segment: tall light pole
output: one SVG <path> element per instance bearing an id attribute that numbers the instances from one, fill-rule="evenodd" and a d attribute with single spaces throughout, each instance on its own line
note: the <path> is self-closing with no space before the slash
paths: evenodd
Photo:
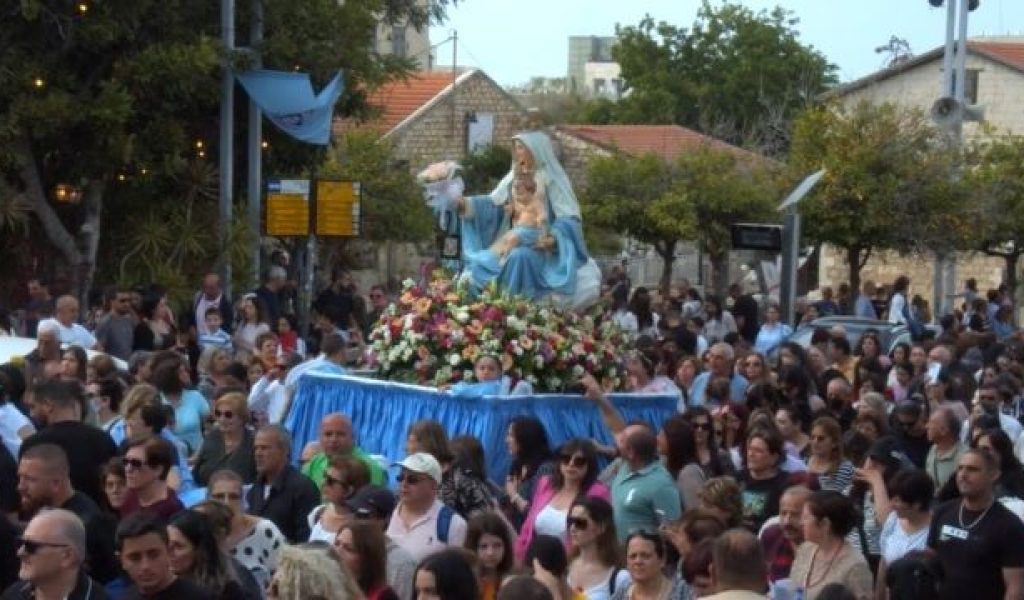
<path id="1" fill-rule="evenodd" d="M 258 105 L 250 97 L 248 111 L 248 147 L 247 222 L 251 237 L 249 253 L 252 262 L 249 277 L 249 281 L 253 288 L 260 284 L 261 240 L 262 162 L 262 114 Z M 261 66 L 260 45 L 263 39 L 263 0 L 251 0 L 250 47 L 254 68 Z"/>
<path id="2" fill-rule="evenodd" d="M 232 269 L 230 252 L 228 247 L 232 217 L 233 195 L 233 132 L 234 76 L 230 53 L 235 50 L 235 9 L 234 0 L 221 0 L 221 30 L 225 56 L 222 77 L 222 92 L 220 112 L 219 169 L 219 236 L 221 259 L 221 273 L 224 292 L 230 296 L 232 285 Z"/>

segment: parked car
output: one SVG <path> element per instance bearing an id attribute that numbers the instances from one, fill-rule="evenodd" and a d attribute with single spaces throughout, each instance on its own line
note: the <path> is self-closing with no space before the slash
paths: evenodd
<path id="1" fill-rule="evenodd" d="M 15 336 L 0 336 L 0 364 L 5 364 L 12 361 L 13 359 L 22 357 L 28 354 L 36 348 L 37 343 L 35 339 Z M 128 366 L 126 362 L 116 357 L 111 357 L 118 370 L 127 372 Z M 90 350 L 86 350 L 87 355 L 90 359 L 94 356 L 105 353 Z"/>
<path id="2" fill-rule="evenodd" d="M 852 348 L 856 347 L 859 340 L 865 331 L 871 329 L 877 332 L 881 347 L 886 354 L 890 354 L 894 347 L 900 343 L 911 343 L 911 335 L 909 330 L 904 324 L 895 324 L 885 321 L 849 316 L 831 316 L 816 319 L 809 325 L 803 325 L 798 328 L 789 336 L 788 341 L 795 342 L 804 348 L 809 348 L 814 330 L 819 329 L 829 330 L 834 327 L 841 326 L 844 330 Z"/>

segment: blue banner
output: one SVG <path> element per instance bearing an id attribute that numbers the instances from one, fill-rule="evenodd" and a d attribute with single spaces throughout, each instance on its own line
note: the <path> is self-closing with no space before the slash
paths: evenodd
<path id="1" fill-rule="evenodd" d="M 276 126 L 297 140 L 312 144 L 327 145 L 330 141 L 334 106 L 343 89 L 341 71 L 315 96 L 309 74 L 266 70 L 256 70 L 236 75 L 239 81 L 250 97 Z"/>

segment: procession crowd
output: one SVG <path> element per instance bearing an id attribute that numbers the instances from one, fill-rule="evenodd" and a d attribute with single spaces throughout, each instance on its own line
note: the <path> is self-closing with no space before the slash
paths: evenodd
<path id="1" fill-rule="evenodd" d="M 329 413 L 320 421 L 319 438 L 295 457 L 285 423 L 300 378 L 309 373 L 343 373 L 358 362 L 370 330 L 391 299 L 380 285 L 363 297 L 344 273 L 318 296 L 311 335 L 302 335 L 294 318 L 294 295 L 281 266 L 273 266 L 266 282 L 234 304 L 209 274 L 188 305 L 176 314 L 160 286 L 107 290 L 83 314 L 73 296 L 51 297 L 45 281 L 30 281 L 28 305 L 0 328 L 36 338 L 36 349 L 0 369 L 0 599 L 205 598 L 665 600 L 669 599 L 1024 598 L 1024 341 L 1012 323 L 1013 303 L 1004 290 L 982 296 L 969 284 L 960 309 L 934 320 L 905 277 L 880 288 L 868 281 L 855 295 L 846 285 L 798 305 L 797 327 L 814 328 L 807 347 L 794 342 L 777 306 L 732 287 L 727 298 L 704 296 L 683 281 L 665 295 L 634 286 L 618 265 L 603 286 L 604 316 L 633 335 L 635 349 L 622 354 L 631 393 L 675 395 L 678 410 L 662 422 L 626 422 L 615 407 L 629 396 L 613 396 L 588 374 L 576 384 L 607 426 L 611 446 L 588 439 L 552 440 L 540 419 L 513 418 L 504 440 L 477 439 L 434 420 L 417 421 L 408 431 L 404 459 L 392 466 L 363 450 L 350 414 Z M 814 327 L 817 316 L 867 316 L 906 332 L 907 342 L 874 328 Z M 512 460 L 508 473 L 486 473 L 487 453 L 503 442 Z M 476 360 L 476 382 L 507 378 L 496 356 Z"/>

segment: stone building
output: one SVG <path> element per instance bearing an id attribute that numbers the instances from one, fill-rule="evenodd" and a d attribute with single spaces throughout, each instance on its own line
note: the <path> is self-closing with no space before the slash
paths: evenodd
<path id="1" fill-rule="evenodd" d="M 396 159 L 406 161 L 410 169 L 417 171 L 431 163 L 445 159 L 462 160 L 472 149 L 492 144 L 510 146 L 512 135 L 523 128 L 527 119 L 527 112 L 511 95 L 481 70 L 471 69 L 460 72 L 442 71 L 416 73 L 406 80 L 393 82 L 375 91 L 367 101 L 381 112 L 378 120 L 359 126 L 376 128 L 393 145 Z M 335 132 L 339 133 L 348 125 L 338 120 L 335 124 Z"/>
<path id="2" fill-rule="evenodd" d="M 985 112 L 985 125 L 1007 133 L 1024 134 L 1024 114 L 1019 99 L 1024 96 L 1024 37 L 1010 38 L 979 38 L 968 42 L 968 53 L 966 59 L 966 99 L 968 104 L 983 105 Z M 939 47 L 891 68 L 885 69 L 840 86 L 825 94 L 824 98 L 837 101 L 846 106 L 853 106 L 863 101 L 878 103 L 888 102 L 929 111 L 935 101 L 941 96 L 943 76 L 943 48 Z M 898 275 L 907 274 L 912 280 L 911 294 L 919 294 L 936 306 L 933 292 L 934 256 L 900 256 L 891 252 L 876 252 L 870 259 L 861 274 L 862 281 L 871 279 L 877 283 L 892 283 Z M 1002 259 L 981 254 L 964 253 L 957 255 L 955 291 L 962 291 L 967 278 L 976 278 L 981 291 L 998 286 L 1003 280 L 1005 263 Z M 847 278 L 848 268 L 843 254 L 827 247 L 822 251 L 819 263 L 819 280 L 822 285 L 839 283 Z M 980 134 L 979 123 L 965 123 L 964 134 L 967 139 Z M 945 304 L 948 298 L 938 302 L 939 307 Z"/>

